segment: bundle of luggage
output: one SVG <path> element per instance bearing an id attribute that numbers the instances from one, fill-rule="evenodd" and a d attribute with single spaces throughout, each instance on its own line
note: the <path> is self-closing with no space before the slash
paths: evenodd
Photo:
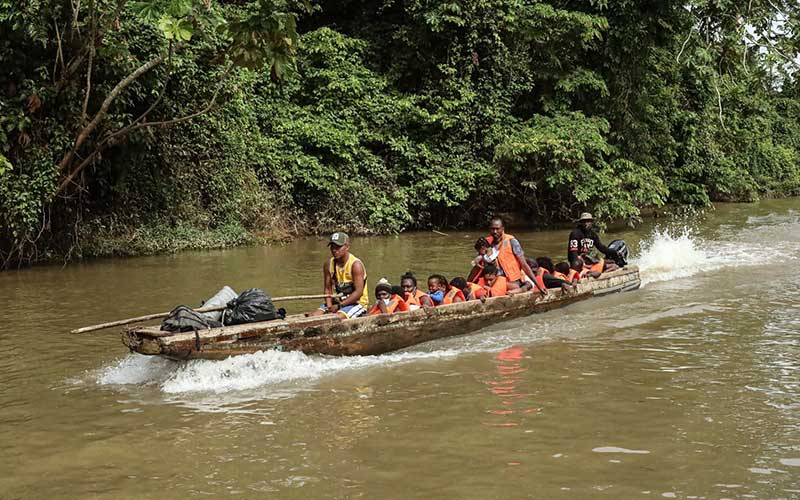
<path id="1" fill-rule="evenodd" d="M 186 332 L 211 328 L 279 319 L 283 319 L 286 314 L 284 308 L 276 309 L 269 295 L 260 288 L 250 288 L 238 295 L 230 286 L 225 286 L 211 298 L 203 302 L 202 306 L 206 308 L 226 306 L 220 311 L 198 312 L 187 306 L 181 305 L 175 307 L 163 321 L 161 327 L 161 331 L 178 332 Z"/>

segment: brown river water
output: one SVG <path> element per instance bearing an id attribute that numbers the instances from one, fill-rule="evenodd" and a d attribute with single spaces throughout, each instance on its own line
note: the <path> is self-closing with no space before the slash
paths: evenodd
<path id="1" fill-rule="evenodd" d="M 73 337 L 66 332 L 79 326 L 169 309 L 178 302 L 195 305 L 226 283 L 238 291 L 258 285 L 274 295 L 321 293 L 321 267 L 328 253 L 323 239 L 307 239 L 286 245 L 128 259 L 113 259 L 0 273 L 0 302 L 4 307 L 0 338 L 0 498 L 346 498 L 549 499 L 614 498 L 800 499 L 800 198 L 728 205 L 680 216 L 649 221 L 636 229 L 604 234 L 603 239 L 625 238 L 642 270 L 644 286 L 637 291 L 584 301 L 563 309 L 491 326 L 474 334 L 455 337 L 380 356 L 333 358 L 271 351 L 219 361 L 175 362 L 128 353 L 120 342 L 118 329 Z M 394 280 L 409 268 L 422 276 L 439 271 L 449 277 L 466 273 L 474 241 L 483 230 L 442 235 L 427 232 L 354 239 L 352 252 L 366 262 L 371 288 L 381 275 Z M 564 257 L 567 230 L 542 232 L 514 231 L 528 254 Z M 290 312 L 313 308 L 314 302 L 290 305 Z"/>

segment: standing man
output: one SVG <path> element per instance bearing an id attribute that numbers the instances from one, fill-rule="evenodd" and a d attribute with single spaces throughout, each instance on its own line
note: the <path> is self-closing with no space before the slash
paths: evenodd
<path id="1" fill-rule="evenodd" d="M 362 261 L 349 252 L 350 244 L 348 235 L 343 232 L 336 232 L 331 235 L 328 245 L 332 256 L 323 267 L 324 285 L 324 294 L 330 295 L 337 294 L 342 294 L 343 298 L 337 301 L 328 297 L 322 307 L 308 314 L 313 316 L 329 313 L 336 313 L 345 318 L 355 318 L 367 313 L 369 302 L 367 287 L 367 274 Z"/>
<path id="2" fill-rule="evenodd" d="M 592 229 L 593 225 L 593 216 L 586 212 L 581 214 L 576 227 L 569 235 L 567 261 L 570 262 L 577 260 L 578 256 L 590 252 L 594 247 L 608 257 L 616 260 L 617 256 L 617 252 L 603 245 L 596 232 Z"/>
<path id="3" fill-rule="evenodd" d="M 495 264 L 500 272 L 498 274 L 506 277 L 508 289 L 511 290 L 522 287 L 525 282 L 524 275 L 527 275 L 536 285 L 542 294 L 547 294 L 547 290 L 539 288 L 535 281 L 535 275 L 526 261 L 522 247 L 516 238 L 512 235 L 505 233 L 504 228 L 504 222 L 502 218 L 496 216 L 491 219 L 490 226 L 490 231 L 492 239 L 492 245 L 497 248 L 498 252 L 495 262 Z"/>

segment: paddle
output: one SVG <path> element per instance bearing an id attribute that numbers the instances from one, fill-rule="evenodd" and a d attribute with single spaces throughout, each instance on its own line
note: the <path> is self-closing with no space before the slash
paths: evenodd
<path id="1" fill-rule="evenodd" d="M 142 322 L 167 317 L 170 312 L 152 314 L 88 326 L 76 329 L 70 331 L 71 334 L 80 334 L 128 324 Z M 279 297 L 270 298 L 274 302 L 296 300 L 305 300 L 331 298 L 341 298 L 341 295 L 335 295 L 321 294 L 319 295 L 302 295 Z M 199 313 L 225 310 L 226 305 L 212 307 L 192 309 Z"/>

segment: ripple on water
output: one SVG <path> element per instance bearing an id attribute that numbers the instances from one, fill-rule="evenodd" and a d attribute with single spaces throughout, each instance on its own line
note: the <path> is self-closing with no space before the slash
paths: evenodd
<path id="1" fill-rule="evenodd" d="M 599 447 L 593 448 L 592 452 L 601 453 L 611 453 L 634 454 L 650 454 L 651 452 L 647 450 L 640 450 L 630 449 L 619 447 L 607 446 L 605 447 Z"/>

